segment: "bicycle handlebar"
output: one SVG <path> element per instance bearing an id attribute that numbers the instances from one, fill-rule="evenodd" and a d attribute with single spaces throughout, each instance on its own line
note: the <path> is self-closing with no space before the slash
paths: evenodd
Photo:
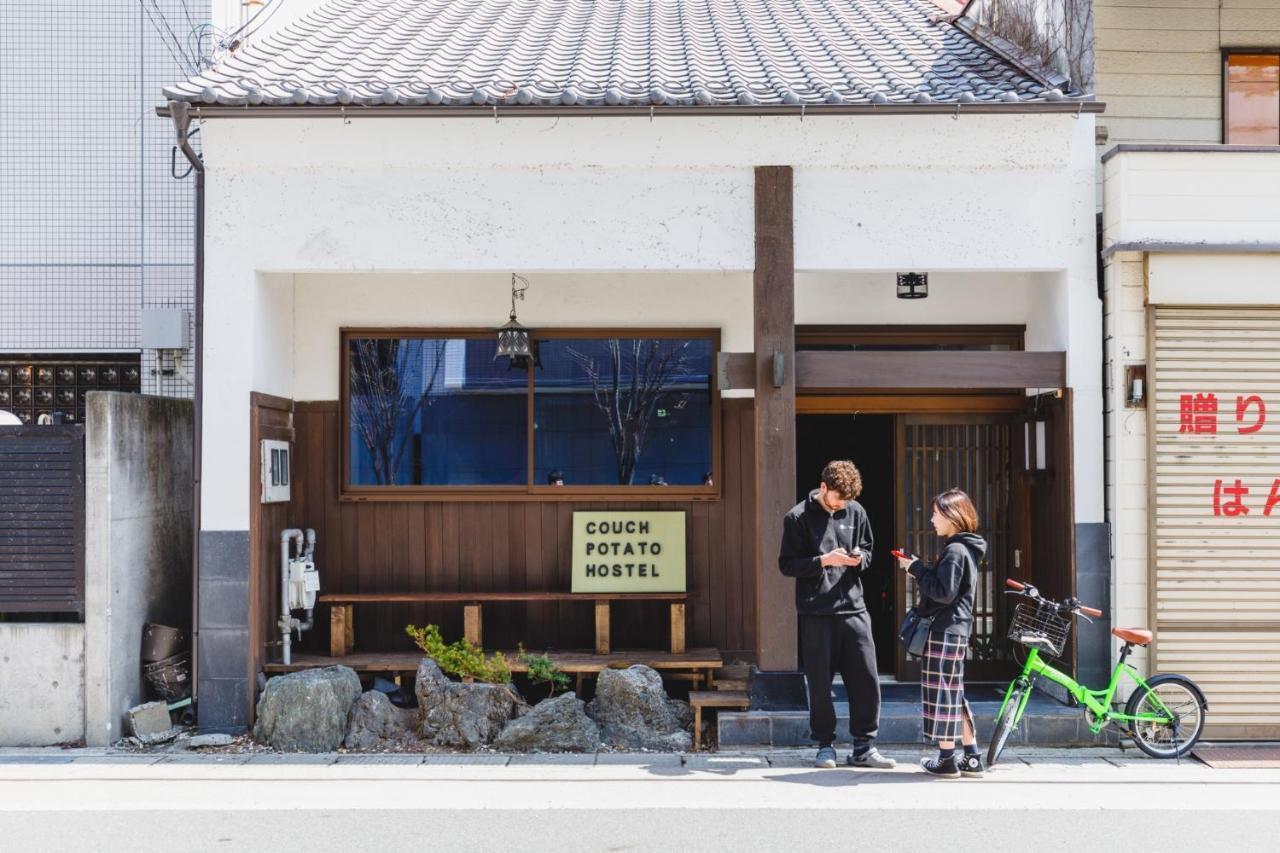
<path id="1" fill-rule="evenodd" d="M 1103 610 L 1086 606 L 1074 599 L 1069 599 L 1058 606 L 1063 610 L 1081 614 L 1088 617 L 1099 618 L 1103 617 Z M 1043 598 L 1033 585 L 1024 583 L 1008 577 L 1005 582 L 1007 587 L 1013 591 L 1026 594 L 1035 598 Z"/>

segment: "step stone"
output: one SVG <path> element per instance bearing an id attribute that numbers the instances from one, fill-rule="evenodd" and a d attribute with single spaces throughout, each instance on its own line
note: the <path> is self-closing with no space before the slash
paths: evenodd
<path id="1" fill-rule="evenodd" d="M 716 722 L 720 747 L 757 746 L 793 747 L 811 745 L 807 711 L 720 711 Z M 1089 730 L 1079 709 L 1045 703 L 1037 707 L 1029 707 L 1018 729 L 1012 733 L 1009 743 L 1013 745 L 1058 746 L 1100 746 L 1117 744 L 1119 734 L 1108 729 L 1095 736 Z M 919 706 L 908 703 L 884 703 L 877 742 L 881 744 L 920 744 L 924 742 Z M 989 741 L 999 707 L 996 703 L 971 703 L 978 727 L 978 740 L 984 744 Z M 848 714 L 837 714 L 837 742 L 848 742 Z"/>

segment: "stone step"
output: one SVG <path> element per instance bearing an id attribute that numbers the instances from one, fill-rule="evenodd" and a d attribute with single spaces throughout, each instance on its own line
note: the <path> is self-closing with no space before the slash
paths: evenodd
<path id="1" fill-rule="evenodd" d="M 1018 728 L 1010 737 L 1009 745 L 1062 746 L 1115 745 L 1118 741 L 1118 733 L 1108 728 L 1096 736 L 1090 732 L 1081 709 L 1063 705 L 1047 697 L 1037 695 L 1030 701 Z M 718 741 L 721 748 L 755 746 L 791 747 L 813 745 L 809 736 L 808 711 L 720 711 L 716 721 Z M 890 700 L 882 703 L 878 744 L 923 744 L 920 702 Z M 999 700 L 971 700 L 970 705 L 976 717 L 979 742 L 984 745 L 989 742 L 1000 705 Z M 847 706 L 841 701 L 837 705 L 837 743 L 849 743 Z"/>

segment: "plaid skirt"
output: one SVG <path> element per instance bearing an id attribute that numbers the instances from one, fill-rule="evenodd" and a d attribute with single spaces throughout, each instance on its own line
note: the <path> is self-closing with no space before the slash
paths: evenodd
<path id="1" fill-rule="evenodd" d="M 973 716 L 964 695 L 963 674 L 968 642 L 966 637 L 950 633 L 931 633 L 928 638 L 921 670 L 921 683 L 924 738 L 931 741 L 960 741 L 964 719 L 968 718 L 973 727 Z"/>

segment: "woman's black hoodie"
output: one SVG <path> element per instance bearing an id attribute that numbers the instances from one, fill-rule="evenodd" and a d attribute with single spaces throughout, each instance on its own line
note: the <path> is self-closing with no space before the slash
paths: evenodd
<path id="1" fill-rule="evenodd" d="M 916 559 L 907 570 L 917 581 L 920 596 L 915 608 L 924 618 L 933 617 L 931 631 L 970 636 L 973 619 L 974 592 L 978 571 L 978 565 L 985 555 L 987 544 L 981 536 L 973 533 L 958 533 L 946 539 L 943 552 L 936 564 L 931 567 Z"/>

